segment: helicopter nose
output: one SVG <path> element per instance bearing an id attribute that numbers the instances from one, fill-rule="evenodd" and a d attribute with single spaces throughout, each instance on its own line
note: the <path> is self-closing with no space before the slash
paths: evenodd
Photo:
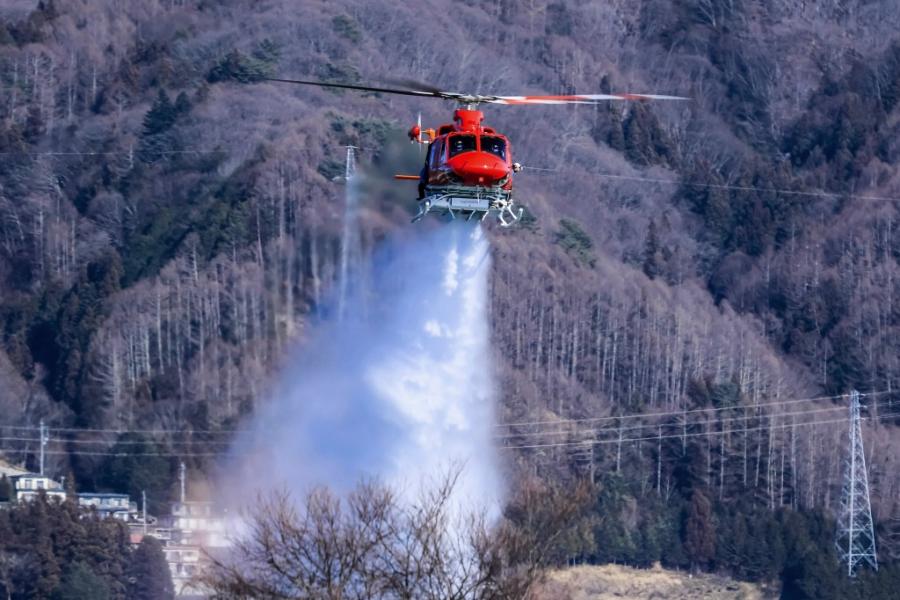
<path id="1" fill-rule="evenodd" d="M 456 171 L 467 183 L 474 184 L 492 184 L 502 179 L 507 176 L 509 169 L 505 161 L 490 153 L 484 152 L 474 152 L 460 163 Z"/>

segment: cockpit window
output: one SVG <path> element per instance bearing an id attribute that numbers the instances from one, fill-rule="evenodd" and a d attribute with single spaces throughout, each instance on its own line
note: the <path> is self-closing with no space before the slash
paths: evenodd
<path id="1" fill-rule="evenodd" d="M 481 141 L 481 147 L 483 152 L 488 152 L 495 155 L 504 160 L 506 160 L 506 143 L 502 138 L 490 136 L 482 136 Z"/>
<path id="2" fill-rule="evenodd" d="M 431 143 L 429 150 L 428 159 L 428 165 L 435 165 L 439 163 L 439 156 L 440 140 Z"/>
<path id="3" fill-rule="evenodd" d="M 475 136 L 469 135 L 456 135 L 448 139 L 449 145 L 449 155 L 451 158 L 459 154 L 476 150 L 476 140 Z"/>

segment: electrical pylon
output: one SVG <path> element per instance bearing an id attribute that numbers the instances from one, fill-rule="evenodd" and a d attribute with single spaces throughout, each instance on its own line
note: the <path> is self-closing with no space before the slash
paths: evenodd
<path id="1" fill-rule="evenodd" d="M 851 393 L 850 406 L 849 449 L 845 470 L 840 511 L 837 526 L 836 546 L 842 562 L 846 564 L 848 577 L 855 577 L 859 565 L 865 563 L 877 571 L 877 558 L 875 537 L 871 509 L 864 447 L 861 430 L 859 393 L 855 391 Z"/>

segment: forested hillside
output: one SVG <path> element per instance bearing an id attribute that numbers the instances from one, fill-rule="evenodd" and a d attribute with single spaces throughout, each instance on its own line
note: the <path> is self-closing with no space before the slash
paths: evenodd
<path id="1" fill-rule="evenodd" d="M 891 0 L 425 1 L 76 0 L 0 1 L 0 448 L 9 459 L 33 460 L 40 419 L 58 429 L 50 448 L 53 472 L 73 472 L 81 489 L 151 490 L 157 500 L 171 493 L 176 456 L 207 469 L 245 417 L 264 401 L 287 348 L 300 340 L 332 291 L 341 249 L 343 144 L 358 145 L 373 182 L 361 216 L 364 254 L 408 228 L 414 190 L 385 182 L 395 168 L 418 169 L 416 154 L 395 149 L 419 110 L 428 124 L 447 121 L 452 104 L 279 85 L 260 80 L 273 75 L 344 82 L 425 81 L 447 90 L 478 93 L 649 92 L 687 96 L 687 103 L 490 107 L 486 121 L 512 138 L 514 158 L 529 167 L 516 178 L 517 199 L 529 209 L 522 227 L 489 231 L 494 247 L 491 314 L 501 406 L 499 429 L 508 471 L 564 480 L 591 476 L 600 486 L 596 522 L 570 552 L 584 559 L 726 570 L 748 580 L 783 580 L 802 597 L 820 597 L 805 587 L 830 569 L 831 519 L 838 505 L 846 435 L 846 391 L 863 391 L 871 484 L 882 559 L 900 557 L 899 455 L 900 263 L 897 204 L 900 199 L 900 14 Z"/>

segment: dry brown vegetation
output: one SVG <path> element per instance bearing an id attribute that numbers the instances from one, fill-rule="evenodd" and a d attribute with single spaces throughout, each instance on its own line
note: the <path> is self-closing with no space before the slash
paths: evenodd
<path id="1" fill-rule="evenodd" d="M 318 598 L 337 600 L 384 598 L 450 600 L 520 600 L 532 597 L 547 565 L 553 562 L 559 539 L 580 525 L 592 490 L 584 486 L 567 491 L 533 483 L 524 485 L 522 495 L 512 501 L 504 517 L 488 514 L 489 507 L 473 506 L 454 492 L 458 472 L 452 472 L 435 485 L 427 487 L 412 501 L 399 498 L 394 490 L 378 483 L 362 483 L 343 500 L 324 488 L 312 491 L 299 503 L 284 493 L 267 494 L 247 515 L 244 530 L 238 533 L 226 559 L 216 559 L 202 578 L 222 598 Z"/>
<path id="2" fill-rule="evenodd" d="M 656 568 L 643 570 L 617 565 L 581 566 L 551 572 L 536 595 L 538 600 L 552 600 L 562 598 L 573 600 L 613 600 L 767 600 L 778 595 L 767 594 L 754 585 L 709 575 L 693 575 Z"/>

